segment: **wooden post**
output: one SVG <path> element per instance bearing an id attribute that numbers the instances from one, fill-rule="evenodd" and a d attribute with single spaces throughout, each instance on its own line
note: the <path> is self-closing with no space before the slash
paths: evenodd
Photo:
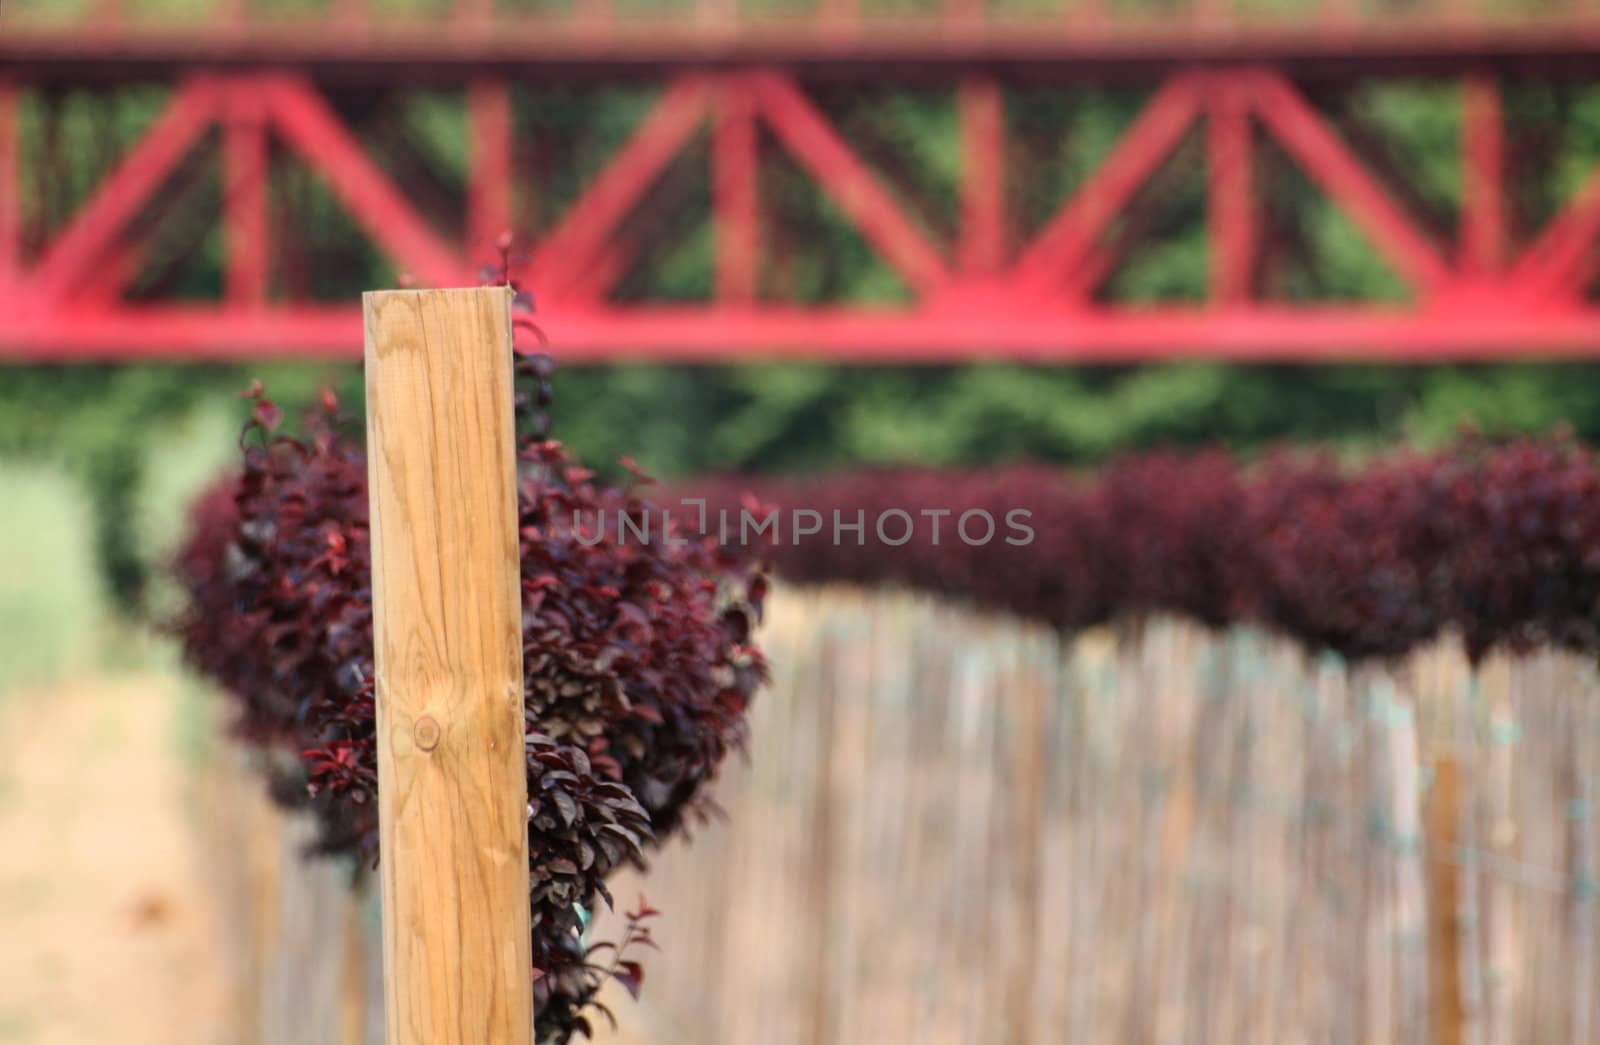
<path id="1" fill-rule="evenodd" d="M 1460 973 L 1461 946 L 1460 897 L 1461 892 L 1460 845 L 1461 808 L 1459 772 L 1456 758 L 1447 752 L 1435 759 L 1433 780 L 1427 796 L 1425 853 L 1428 867 L 1429 979 L 1431 1041 L 1436 1045 L 1461 1045 L 1464 1022 L 1463 985 Z"/>
<path id="2" fill-rule="evenodd" d="M 498 288 L 377 292 L 364 295 L 377 716 L 385 1014 L 388 1045 L 529 1045 L 532 1033 L 531 949 L 520 593 L 512 392 L 511 291 Z"/>

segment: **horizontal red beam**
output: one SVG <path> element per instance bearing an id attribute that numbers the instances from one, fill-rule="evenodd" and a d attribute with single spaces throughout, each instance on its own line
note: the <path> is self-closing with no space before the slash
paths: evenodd
<path id="1" fill-rule="evenodd" d="M 1472 307 L 1448 306 L 1422 312 L 1357 306 L 1301 307 L 1269 306 L 1025 311 L 978 304 L 915 311 L 728 307 L 646 307 L 546 313 L 539 320 L 563 362 L 576 363 L 643 357 L 665 362 L 747 362 L 751 359 L 823 359 L 852 363 L 938 363 L 1001 359 L 1042 363 L 1133 362 L 1190 358 L 1294 362 L 1337 361 L 1430 362 L 1521 359 L 1600 359 L 1600 308 L 1579 306 L 1537 309 L 1498 306 L 1488 297 Z M 217 309 L 150 306 L 25 319 L 0 327 L 0 357 L 56 362 L 167 358 L 220 360 L 294 356 L 359 358 L 362 331 L 359 309 L 301 307 L 239 314 Z"/>
<path id="2" fill-rule="evenodd" d="M 735 26 L 698 26 L 692 19 L 621 18 L 592 22 L 508 18 L 497 24 L 380 23 L 366 29 L 309 22 L 277 22 L 244 27 L 155 25 L 100 26 L 4 24 L 0 31 L 0 67 L 23 83 L 88 84 L 170 79 L 202 69 L 223 73 L 264 67 L 309 73 L 326 82 L 465 84 L 488 76 L 523 82 L 660 78 L 671 73 L 771 66 L 803 77 L 882 81 L 889 66 L 896 81 L 953 80 L 978 68 L 1011 78 L 1053 82 L 1097 81 L 1112 78 L 1148 81 L 1180 67 L 1269 63 L 1292 69 L 1297 80 L 1352 79 L 1375 75 L 1440 76 L 1472 71 L 1510 77 L 1594 76 L 1600 45 L 1600 15 L 1554 9 L 1509 20 L 1475 22 L 1432 14 L 1412 18 L 1394 10 L 1338 22 L 1248 17 L 1211 24 L 1184 17 L 1125 17 L 1076 21 L 1064 16 L 946 23 L 938 18 L 866 18 L 843 26 L 814 19 L 749 21 Z"/>

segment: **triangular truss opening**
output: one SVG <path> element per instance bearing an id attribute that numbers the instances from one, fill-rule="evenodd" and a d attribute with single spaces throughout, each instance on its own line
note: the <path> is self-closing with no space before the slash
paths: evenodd
<path id="1" fill-rule="evenodd" d="M 1300 166 L 1273 141 L 1265 141 L 1258 145 L 1259 171 L 1265 208 L 1261 218 L 1267 252 L 1262 268 L 1261 297 L 1272 301 L 1311 303 L 1364 300 L 1399 303 L 1410 299 L 1413 292 L 1350 217 L 1312 182 Z"/>
<path id="2" fill-rule="evenodd" d="M 1191 133 L 1184 138 L 1166 161 L 1160 165 L 1107 232 L 1103 242 L 1075 278 L 1073 292 L 1093 295 L 1097 300 L 1128 305 L 1203 301 L 1211 258 L 1207 233 L 1205 156 L 1199 133 Z"/>
<path id="3" fill-rule="evenodd" d="M 767 210 L 765 280 L 774 297 L 801 305 L 834 302 L 881 306 L 909 303 L 916 298 L 912 289 L 863 236 L 855 223 L 791 155 L 775 149 L 763 168 L 763 196 L 772 202 Z"/>

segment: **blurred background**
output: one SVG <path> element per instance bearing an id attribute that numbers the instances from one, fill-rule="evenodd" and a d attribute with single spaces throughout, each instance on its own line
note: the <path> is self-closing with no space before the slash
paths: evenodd
<path id="1" fill-rule="evenodd" d="M 255 807 L 220 748 L 220 711 L 159 630 L 180 605 L 166 570 L 195 492 L 236 458 L 244 386 L 258 377 L 292 416 L 325 385 L 360 409 L 358 293 L 379 286 L 473 282 L 509 230 L 511 271 L 532 291 L 558 363 L 552 433 L 607 475 L 625 453 L 667 480 L 720 472 L 806 474 L 889 464 L 971 468 L 1027 460 L 1084 470 L 1133 448 L 1318 444 L 1355 459 L 1393 445 L 1437 446 L 1463 431 L 1600 435 L 1600 325 L 1593 307 L 1600 151 L 1600 24 L 1582 4 L 1505 0 L 948 0 L 4 0 L 0 18 L 0 756 L 0 905 L 11 925 L 0 948 L 0 1042 L 311 1040 L 304 1031 L 235 1039 L 250 992 L 301 989 L 258 950 L 221 966 L 213 958 L 245 905 L 274 905 L 298 871 L 268 851 L 276 892 L 217 896 L 213 827 Z M 800 941 L 812 978 L 781 1033 L 730 1001 L 711 1024 L 685 1030 L 664 985 L 657 1041 L 1001 1041 L 997 1012 L 1029 1007 L 1003 1040 L 1246 1040 L 1343 1040 L 1315 1020 L 1267 1016 L 1251 961 L 1277 946 L 1274 929 L 1243 929 L 1233 893 L 1227 930 L 1243 986 L 1214 987 L 1139 944 L 1114 982 L 1086 989 L 1103 1007 L 1001 985 L 941 1016 L 903 992 L 973 981 L 959 969 L 904 967 L 885 995 L 840 1002 L 829 1022 L 805 1023 L 845 960 Z M 873 674 L 833 648 L 852 627 L 892 645 L 958 625 L 941 605 L 892 606 L 876 624 L 829 624 L 868 611 L 806 592 L 779 612 L 773 651 L 857 689 Z M 988 753 L 980 784 L 1006 794 L 1015 764 L 974 695 L 1055 640 L 1027 633 L 959 642 L 924 712 Z M 904 924 L 849 921 L 888 904 L 895 881 L 871 881 L 851 838 L 798 891 L 787 937 L 807 942 L 820 879 L 846 955 Z M 758 814 L 749 787 L 797 788 L 782 750 L 758 744 L 730 820 L 701 840 L 769 903 L 786 888 L 737 832 Z M 1132 696 L 1101 738 L 1114 772 L 1061 786 L 1135 796 L 1183 742 L 1146 735 L 1154 711 Z M 718 928 L 671 940 L 685 967 L 733 970 L 768 906 L 701 912 L 684 869 L 684 921 Z M 1162 805 L 1097 820 L 1085 876 L 1108 880 L 1164 836 Z M 1184 909 L 1182 882 L 1253 873 L 1204 854 L 1182 874 L 1149 864 L 1143 901 Z M 1233 804 L 1209 837 L 1216 846 L 1270 845 Z M 1186 664 L 1257 656 L 1174 633 Z M 1144 975 L 1171 987 L 1143 1023 L 1126 985 Z M 846 728 L 835 720 L 783 727 L 781 699 L 767 726 L 792 740 Z M 957 910 L 981 951 L 1016 935 Z M 1207 994 L 1238 989 L 1238 1012 L 1194 1014 Z M 1138 658 L 1083 690 L 1119 693 Z M 1517 1023 L 1513 1041 L 1580 1040 Z M 1266 736 L 1272 709 L 1235 723 L 1245 736 Z M 881 785 L 825 767 L 832 788 Z M 1397 1011 L 1422 998 L 1398 972 Z M 962 831 L 991 831 L 983 799 Z M 1416 719 L 1451 739 L 1454 717 Z M 1073 912 L 1104 906 L 1074 893 Z"/>

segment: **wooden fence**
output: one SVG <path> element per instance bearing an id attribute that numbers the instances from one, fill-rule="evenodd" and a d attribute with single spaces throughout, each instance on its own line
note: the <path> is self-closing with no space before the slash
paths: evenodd
<path id="1" fill-rule="evenodd" d="M 1596 825 L 1591 803 L 1600 739 L 1600 681 L 1590 663 L 1552 652 L 1491 660 L 1474 675 L 1449 642 L 1392 666 L 1346 666 L 1249 630 L 1218 635 L 1172 620 L 1063 642 L 1051 631 L 907 595 L 824 590 L 779 592 L 764 630 L 776 684 L 758 699 L 750 761 L 730 766 L 717 792 L 727 815 L 661 855 L 650 873 L 616 883 L 620 906 L 644 892 L 665 914 L 656 933 L 664 951 L 647 953 L 643 1002 L 615 1001 L 625 1032 L 606 1040 L 640 1043 L 1255 1043 L 1567 1043 L 1593 1040 L 1596 1014 Z M 294 823 L 241 835 L 238 922 L 255 1045 L 377 1042 L 370 901 L 351 901 L 338 874 L 293 863 Z M 276 1006 L 295 1007 L 301 1024 L 283 1031 Z M 602 914 L 594 931 L 603 939 L 617 924 Z"/>

